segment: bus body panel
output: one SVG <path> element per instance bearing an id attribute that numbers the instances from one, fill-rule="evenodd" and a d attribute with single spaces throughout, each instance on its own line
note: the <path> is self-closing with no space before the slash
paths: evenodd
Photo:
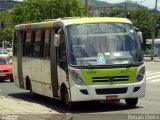
<path id="1" fill-rule="evenodd" d="M 23 77 L 25 81 L 26 79 L 26 77 L 29 77 L 32 87 L 33 91 L 36 93 L 50 97 L 53 97 L 52 92 L 51 80 L 50 65 L 50 60 L 46 59 L 32 58 L 24 57 L 22 61 L 23 69 L 23 74 L 24 72 Z M 25 83 L 27 82 L 23 82 Z"/>
<path id="2" fill-rule="evenodd" d="M 71 88 L 71 100 L 74 101 L 79 101 L 102 100 L 106 100 L 106 96 L 112 96 L 117 95 L 118 97 L 118 99 L 133 98 L 138 98 L 143 97 L 145 96 L 146 84 L 146 78 L 145 74 L 143 80 L 139 81 L 136 80 L 136 77 L 139 71 L 145 65 L 141 65 L 141 66 L 134 68 L 136 67 L 130 68 L 124 68 L 123 70 L 126 69 L 130 69 L 130 75 L 132 76 L 131 78 L 131 82 L 127 83 L 123 82 L 116 84 L 110 83 L 112 82 L 101 84 L 93 84 L 93 83 L 82 85 L 76 85 L 73 81 Z M 85 82 L 86 80 L 90 81 L 90 79 L 84 80 L 83 71 L 83 70 L 72 68 L 78 73 L 82 73 L 82 74 L 79 74 Z M 80 91 L 82 90 L 86 90 L 88 93 L 89 94 L 84 94 Z M 110 72 L 107 72 L 114 69 L 109 69 L 108 71 L 107 69 L 105 70 L 106 74 Z M 122 73 L 118 73 L 117 75 L 120 76 L 126 73 L 123 72 L 123 74 Z M 123 68 L 117 68 L 117 70 L 118 72 L 122 70 L 122 69 Z M 115 70 L 110 73 L 112 74 L 116 74 L 116 72 Z M 91 70 L 87 70 L 92 72 L 89 73 L 95 73 Z M 104 71 L 102 68 L 100 71 Z M 129 70 L 127 70 L 126 72 L 127 74 Z M 99 74 L 95 75 L 98 76 L 99 76 Z M 72 67 L 68 68 L 71 69 L 71 68 Z M 112 93 L 116 92 L 115 93 L 115 94 Z M 109 91 L 110 93 L 107 92 Z M 95 68 L 94 70 L 96 70 Z M 72 80 L 71 78 L 70 80 Z M 135 88 L 135 92 L 134 90 Z M 120 93 L 121 92 L 123 93 Z"/>
<path id="3" fill-rule="evenodd" d="M 118 99 L 133 98 L 138 98 L 143 97 L 145 96 L 146 82 L 144 79 L 143 82 L 138 83 L 126 84 L 110 85 L 93 85 L 83 86 L 79 86 L 75 85 L 71 87 L 71 98 L 72 96 L 71 100 L 75 102 L 78 101 L 89 101 L 96 100 L 94 101 L 99 100 L 107 100 L 106 97 L 107 96 L 113 96 L 117 95 L 118 97 Z M 110 88 L 114 90 L 114 87 L 116 91 L 117 88 L 127 88 L 127 92 L 122 94 L 107 94 L 97 95 L 96 93 L 96 89 L 107 89 L 105 88 L 109 89 Z M 80 90 L 87 90 L 89 94 L 90 95 L 86 95 L 80 92 Z M 137 92 L 133 92 L 133 91 L 135 87 L 140 87 L 140 88 Z"/>
<path id="4" fill-rule="evenodd" d="M 63 84 L 65 84 L 67 88 L 69 88 L 67 75 L 66 72 L 67 71 L 65 71 L 60 67 L 58 65 L 57 70 L 58 76 L 58 80 L 59 84 L 58 82 L 59 86 L 59 90 L 61 86 Z"/>
<path id="5" fill-rule="evenodd" d="M 17 87 L 20 87 L 18 76 L 18 71 L 17 67 L 13 67 L 13 72 L 14 82 Z M 12 59 L 12 64 L 13 66 L 17 66 L 17 57 L 13 56 Z"/>

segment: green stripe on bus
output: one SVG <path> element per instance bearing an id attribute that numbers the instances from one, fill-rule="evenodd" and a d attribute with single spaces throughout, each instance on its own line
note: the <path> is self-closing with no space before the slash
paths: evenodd
<path id="1" fill-rule="evenodd" d="M 86 69 L 82 70 L 82 73 L 85 84 L 90 85 L 97 85 L 114 84 L 125 84 L 134 83 L 136 79 L 137 68 L 135 67 L 131 67 L 129 68 L 119 68 L 103 69 Z"/>

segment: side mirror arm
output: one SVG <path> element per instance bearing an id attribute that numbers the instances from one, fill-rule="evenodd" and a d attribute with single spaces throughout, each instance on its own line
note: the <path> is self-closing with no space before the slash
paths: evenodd
<path id="1" fill-rule="evenodd" d="M 57 47 L 60 45 L 60 34 L 55 34 L 54 37 L 54 46 Z"/>
<path id="2" fill-rule="evenodd" d="M 142 33 L 143 32 L 139 31 L 137 33 L 139 40 L 140 38 L 141 43 L 143 43 L 143 38 Z"/>

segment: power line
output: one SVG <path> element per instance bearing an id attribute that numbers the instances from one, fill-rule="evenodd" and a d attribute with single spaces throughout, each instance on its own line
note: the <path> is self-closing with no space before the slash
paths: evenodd
<path id="1" fill-rule="evenodd" d="M 87 18 L 88 14 L 88 0 L 85 0 L 85 15 Z"/>
<path id="2" fill-rule="evenodd" d="M 157 4 L 158 0 L 156 0 L 155 3 L 154 15 L 153 20 L 153 25 L 152 38 L 152 51 L 151 60 L 155 59 L 154 58 L 154 43 L 155 37 L 155 33 L 156 19 L 156 15 L 157 11 L 156 13 L 157 9 Z"/>

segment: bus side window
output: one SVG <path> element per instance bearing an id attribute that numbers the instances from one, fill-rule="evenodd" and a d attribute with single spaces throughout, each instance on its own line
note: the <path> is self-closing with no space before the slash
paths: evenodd
<path id="1" fill-rule="evenodd" d="M 49 30 L 45 30 L 44 33 L 44 44 L 43 57 L 45 58 L 49 58 L 50 56 L 50 49 L 51 35 L 51 31 Z"/>
<path id="2" fill-rule="evenodd" d="M 17 54 L 17 48 L 18 36 L 18 32 L 15 32 L 14 38 L 13 51 L 13 55 L 16 56 Z"/>
<path id="3" fill-rule="evenodd" d="M 27 56 L 31 57 L 32 55 L 32 50 L 33 46 L 32 41 L 32 31 L 28 31 L 24 32 L 24 39 L 23 37 L 24 45 L 23 52 L 23 56 Z"/>
<path id="4" fill-rule="evenodd" d="M 43 46 L 43 42 L 44 42 L 42 38 L 42 31 L 40 30 L 36 30 L 34 33 L 33 39 L 34 37 L 33 41 L 34 45 L 33 46 L 33 57 L 42 57 Z"/>

